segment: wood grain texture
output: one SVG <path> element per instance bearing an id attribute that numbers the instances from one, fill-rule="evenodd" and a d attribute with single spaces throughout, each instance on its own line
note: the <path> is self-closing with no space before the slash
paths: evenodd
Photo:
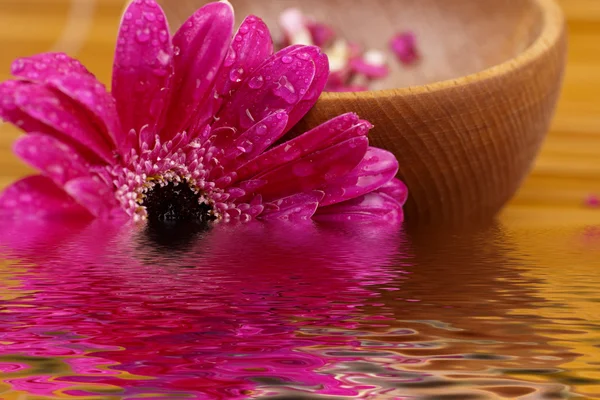
<path id="1" fill-rule="evenodd" d="M 375 145 L 395 146 L 403 164 L 402 173 L 412 186 L 413 198 L 407 211 L 421 223 L 480 216 L 494 211 L 516 190 L 536 151 L 548 121 L 557 89 L 547 85 L 560 77 L 560 55 L 565 42 L 558 40 L 553 45 L 545 40 L 542 44 L 551 56 L 549 63 L 532 57 L 519 66 L 509 62 L 504 80 L 494 76 L 480 77 L 485 82 L 475 94 L 469 90 L 473 85 L 473 77 L 462 82 L 450 81 L 443 87 L 422 89 L 406 88 L 400 90 L 400 99 L 393 98 L 390 91 L 374 101 L 368 101 L 370 94 L 362 99 L 354 99 L 357 111 L 378 113 Z M 549 136 L 530 176 L 501 217 L 506 221 L 525 224 L 568 223 L 570 214 L 577 223 L 600 222 L 600 211 L 586 209 L 581 205 L 586 194 L 600 191 L 600 59 L 600 10 L 595 0 L 564 0 L 559 2 L 565 11 L 569 26 L 569 60 L 563 93 Z M 417 68 L 394 75 L 398 87 L 452 78 L 486 68 L 512 58 L 535 40 L 543 25 L 531 24 L 541 18 L 532 5 L 534 0 L 520 1 L 416 0 L 372 2 L 384 5 L 406 2 L 409 11 L 418 5 L 430 8 L 427 17 L 413 11 L 387 16 L 398 20 L 402 28 L 419 30 L 423 50 L 431 53 Z M 68 0 L 0 0 L 0 41 L 4 47 L 0 59 L 0 79 L 9 78 L 9 64 L 15 57 L 51 49 L 56 46 L 72 13 L 72 2 Z M 89 29 L 81 39 L 81 47 L 72 50 L 103 82 L 109 82 L 116 31 L 124 0 L 96 0 L 93 17 L 88 21 Z M 0 126 L 0 186 L 4 186 L 17 177 L 32 172 L 11 154 L 10 145 L 19 132 L 10 126 Z M 369 35 L 375 28 L 358 29 L 365 24 L 355 24 L 344 34 L 361 36 L 385 46 L 377 36 Z M 401 140 L 391 143 L 391 135 L 382 133 L 382 122 L 391 120 L 402 131 Z M 331 114 L 347 109 L 335 98 L 354 95 L 328 95 L 321 101 L 333 103 Z M 353 0 L 343 4 L 350 18 L 366 20 L 366 16 L 347 4 L 360 2 Z M 460 42 L 457 37 L 461 28 L 467 30 L 470 40 Z M 447 141 L 444 132 L 461 132 L 458 140 Z M 474 5 L 468 18 L 460 20 L 467 3 Z M 485 14 L 485 5 L 488 1 L 497 5 L 492 14 Z M 319 109 L 310 115 L 315 120 L 325 118 L 327 114 Z M 488 134 L 491 129 L 508 132 L 508 136 Z M 337 12 L 331 18 L 334 23 L 347 17 Z M 441 92 L 454 99 L 443 106 Z M 394 25 L 379 23 L 388 32 Z M 434 178 L 433 168 L 439 170 L 441 178 Z M 450 192 L 457 197 L 448 204 Z M 475 180 L 470 190 L 463 187 Z M 489 37 L 481 36 L 489 28 Z M 478 12 L 484 19 L 473 18 Z M 535 93 L 545 98 L 545 104 Z M 178 0 L 181 9 L 184 0 Z M 367 12 L 376 13 L 376 7 Z M 497 112 L 503 107 L 505 114 Z"/>

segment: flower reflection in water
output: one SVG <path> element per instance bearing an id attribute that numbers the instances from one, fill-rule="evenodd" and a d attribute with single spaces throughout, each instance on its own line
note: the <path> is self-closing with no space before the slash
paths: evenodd
<path id="1" fill-rule="evenodd" d="M 360 335 L 373 327 L 387 326 L 389 315 L 364 315 L 363 306 L 376 302 L 377 293 L 370 287 L 385 288 L 386 282 L 401 280 L 404 239 L 398 229 L 385 226 L 282 226 L 259 224 L 227 227 L 176 237 L 177 230 L 158 232 L 151 227 L 113 226 L 97 221 L 86 227 L 31 223 L 29 228 L 2 226 L 2 242 L 13 265 L 5 267 L 19 282 L 9 289 L 13 297 L 4 299 L 3 325 L 0 367 L 5 393 L 25 393 L 40 396 L 61 396 L 107 398 L 139 398 L 153 395 L 163 398 L 234 398 L 302 392 L 341 396 L 353 396 L 385 390 L 378 386 L 358 383 L 376 369 L 384 380 L 386 373 L 395 379 L 391 365 L 411 361 L 393 352 L 361 351 Z M 369 371 L 345 367 L 349 362 L 373 360 Z M 418 373 L 405 379 L 418 379 Z"/>

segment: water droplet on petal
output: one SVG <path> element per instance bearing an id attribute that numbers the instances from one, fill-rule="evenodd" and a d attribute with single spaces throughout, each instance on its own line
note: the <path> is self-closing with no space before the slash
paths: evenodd
<path id="1" fill-rule="evenodd" d="M 154 13 L 150 12 L 144 12 L 143 15 L 148 21 L 152 22 L 156 20 L 156 15 Z"/>
<path id="2" fill-rule="evenodd" d="M 76 93 L 78 97 L 86 99 L 91 99 L 93 96 L 92 92 L 88 90 L 83 89 L 81 90 L 77 90 Z"/>
<path id="3" fill-rule="evenodd" d="M 160 50 L 157 55 L 157 58 L 159 62 L 163 65 L 167 65 L 169 63 L 170 59 L 170 55 L 162 50 Z"/>
<path id="4" fill-rule="evenodd" d="M 177 56 L 179 55 L 181 50 L 180 49 L 178 46 L 175 46 L 173 49 L 173 53 L 176 57 Z"/>
<path id="5" fill-rule="evenodd" d="M 235 41 L 240 42 L 243 40 L 241 36 L 236 36 L 235 39 Z"/>
<path id="6" fill-rule="evenodd" d="M 274 90 L 274 94 L 282 98 L 289 104 L 295 104 L 298 100 L 298 96 L 294 87 L 292 83 L 288 79 L 285 75 L 280 77 Z"/>
<path id="7" fill-rule="evenodd" d="M 304 52 L 300 52 L 296 54 L 296 57 L 302 60 L 308 60 L 310 59 L 310 55 L 308 53 Z"/>
<path id="8" fill-rule="evenodd" d="M 143 43 L 147 42 L 150 38 L 150 32 L 148 28 L 144 28 L 146 29 L 141 29 L 137 30 L 136 34 L 136 38 L 138 42 Z"/>
<path id="9" fill-rule="evenodd" d="M 126 12 L 124 15 L 124 19 L 129 21 L 130 20 L 133 18 L 133 14 L 130 12 Z"/>
<path id="10" fill-rule="evenodd" d="M 267 126 L 263 124 L 262 124 L 258 126 L 256 132 L 258 133 L 256 134 L 262 135 L 266 133 L 267 131 Z"/>
<path id="11" fill-rule="evenodd" d="M 236 69 L 232 69 L 229 77 L 232 82 L 240 82 L 244 71 L 242 68 L 238 68 Z"/>
<path id="12" fill-rule="evenodd" d="M 159 32 L 159 39 L 162 43 L 166 43 L 168 39 L 168 32 L 164 29 Z"/>
<path id="13" fill-rule="evenodd" d="M 251 78 L 248 83 L 248 86 L 253 89 L 257 89 L 261 88 L 264 84 L 264 78 L 260 75 L 259 75 Z"/>
<path id="14" fill-rule="evenodd" d="M 248 32 L 249 28 L 247 25 L 242 25 L 239 29 L 239 33 L 242 34 L 246 34 Z"/>
<path id="15" fill-rule="evenodd" d="M 224 66 L 226 67 L 228 67 L 232 66 L 235 61 L 237 57 L 235 50 L 233 48 L 229 48 L 226 57 L 224 61 Z"/>
<path id="16" fill-rule="evenodd" d="M 281 59 L 284 64 L 288 64 L 292 63 L 293 59 L 291 56 L 285 55 L 287 56 L 283 56 L 282 59 Z"/>

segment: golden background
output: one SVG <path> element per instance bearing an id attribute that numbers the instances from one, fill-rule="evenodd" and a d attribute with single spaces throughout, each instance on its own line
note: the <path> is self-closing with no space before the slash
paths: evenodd
<path id="1" fill-rule="evenodd" d="M 590 223 L 600 223 L 600 209 L 585 208 L 584 201 L 587 196 L 594 193 L 600 195 L 600 0 L 559 0 L 568 19 L 570 43 L 569 48 L 569 60 L 562 97 L 549 135 L 532 173 L 518 194 L 501 215 L 501 221 L 512 226 L 580 225 Z M 114 47 L 120 16 L 126 0 L 0 0 L 0 41 L 2 49 L 0 56 L 0 80 L 9 78 L 9 66 L 14 58 L 52 50 L 64 51 L 77 57 L 104 82 L 110 82 Z M 11 154 L 11 143 L 19 133 L 15 128 L 4 124 L 0 129 L 0 187 L 6 186 L 17 177 L 32 172 Z"/>

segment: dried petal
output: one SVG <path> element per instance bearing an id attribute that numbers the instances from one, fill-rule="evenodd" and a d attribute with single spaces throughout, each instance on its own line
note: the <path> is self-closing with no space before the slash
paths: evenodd
<path id="1" fill-rule="evenodd" d="M 419 58 L 419 56 L 416 45 L 416 38 L 413 32 L 405 32 L 396 34 L 390 41 L 390 46 L 391 50 L 395 53 L 399 61 L 405 65 L 409 65 L 415 63 Z"/>
<path id="2" fill-rule="evenodd" d="M 386 62 L 385 56 L 382 52 L 375 50 L 369 50 L 361 57 L 355 58 L 350 61 L 350 67 L 354 73 L 362 74 L 368 78 L 383 78 L 389 75 L 389 69 Z"/>
<path id="3" fill-rule="evenodd" d="M 298 8 L 289 8 L 282 12 L 279 17 L 279 25 L 284 34 L 284 41 L 285 45 L 294 45 L 298 44 L 303 45 L 313 45 L 313 42 L 311 32 L 308 27 L 306 18 Z"/>
<path id="4" fill-rule="evenodd" d="M 600 199 L 598 196 L 591 194 L 593 195 L 589 195 L 585 200 L 585 204 L 587 207 L 594 208 L 599 208 L 600 206 Z"/>
<path id="5" fill-rule="evenodd" d="M 310 33 L 313 44 L 322 48 L 328 46 L 334 40 L 336 35 L 334 29 L 329 25 L 311 20 L 306 21 L 306 26 Z"/>

